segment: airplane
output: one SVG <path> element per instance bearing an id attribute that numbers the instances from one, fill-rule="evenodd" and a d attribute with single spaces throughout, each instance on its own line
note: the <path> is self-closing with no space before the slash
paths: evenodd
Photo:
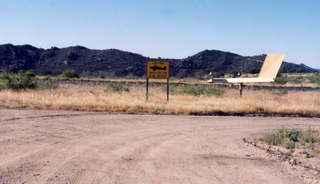
<path id="1" fill-rule="evenodd" d="M 240 92 L 240 96 L 242 96 L 243 85 L 246 83 L 269 83 L 274 82 L 277 75 L 280 69 L 282 63 L 285 56 L 284 54 L 268 54 L 263 64 L 258 77 L 252 78 L 213 78 L 208 81 L 209 83 L 213 83 L 217 82 L 220 83 L 224 83 L 239 84 L 240 86 L 239 90 Z"/>

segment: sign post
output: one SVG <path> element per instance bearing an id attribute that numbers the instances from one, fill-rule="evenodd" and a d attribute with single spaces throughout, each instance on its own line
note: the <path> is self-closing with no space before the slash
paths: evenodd
<path id="1" fill-rule="evenodd" d="M 148 61 L 147 64 L 146 71 L 147 69 L 146 82 L 146 99 L 148 102 L 149 96 L 149 79 L 167 79 L 167 102 L 169 102 L 169 87 L 170 69 L 170 62 L 168 61 Z"/>
<path id="2" fill-rule="evenodd" d="M 146 101 L 148 101 L 149 97 L 149 79 L 147 76 L 146 81 Z"/>

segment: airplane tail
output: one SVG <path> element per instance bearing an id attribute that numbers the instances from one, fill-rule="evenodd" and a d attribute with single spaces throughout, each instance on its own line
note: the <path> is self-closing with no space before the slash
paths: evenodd
<path id="1" fill-rule="evenodd" d="M 263 64 L 263 65 L 259 74 L 259 78 L 266 78 L 275 79 L 280 69 L 282 63 L 285 56 L 284 54 L 268 54 Z"/>

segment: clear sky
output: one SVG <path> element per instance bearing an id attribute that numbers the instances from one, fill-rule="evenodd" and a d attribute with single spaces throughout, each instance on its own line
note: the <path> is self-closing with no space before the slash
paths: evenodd
<path id="1" fill-rule="evenodd" d="M 30 44 L 38 47 L 47 48 L 54 46 L 63 47 L 75 45 L 82 45 L 89 48 L 100 49 L 115 48 L 138 53 L 151 57 L 182 58 L 192 55 L 205 49 L 215 49 L 233 52 L 243 55 L 256 55 L 264 53 L 277 53 L 281 52 L 287 54 L 286 60 L 295 63 L 304 63 L 313 67 L 320 68 L 320 0 L 0 0 L 0 44 L 8 43 L 19 44 Z"/>

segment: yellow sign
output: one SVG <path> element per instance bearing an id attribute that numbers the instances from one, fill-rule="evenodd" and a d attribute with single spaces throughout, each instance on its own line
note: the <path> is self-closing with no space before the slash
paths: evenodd
<path id="1" fill-rule="evenodd" d="M 166 61 L 148 61 L 147 64 L 147 76 L 148 78 L 157 79 L 167 79 L 169 78 L 170 66 L 170 62 Z"/>

